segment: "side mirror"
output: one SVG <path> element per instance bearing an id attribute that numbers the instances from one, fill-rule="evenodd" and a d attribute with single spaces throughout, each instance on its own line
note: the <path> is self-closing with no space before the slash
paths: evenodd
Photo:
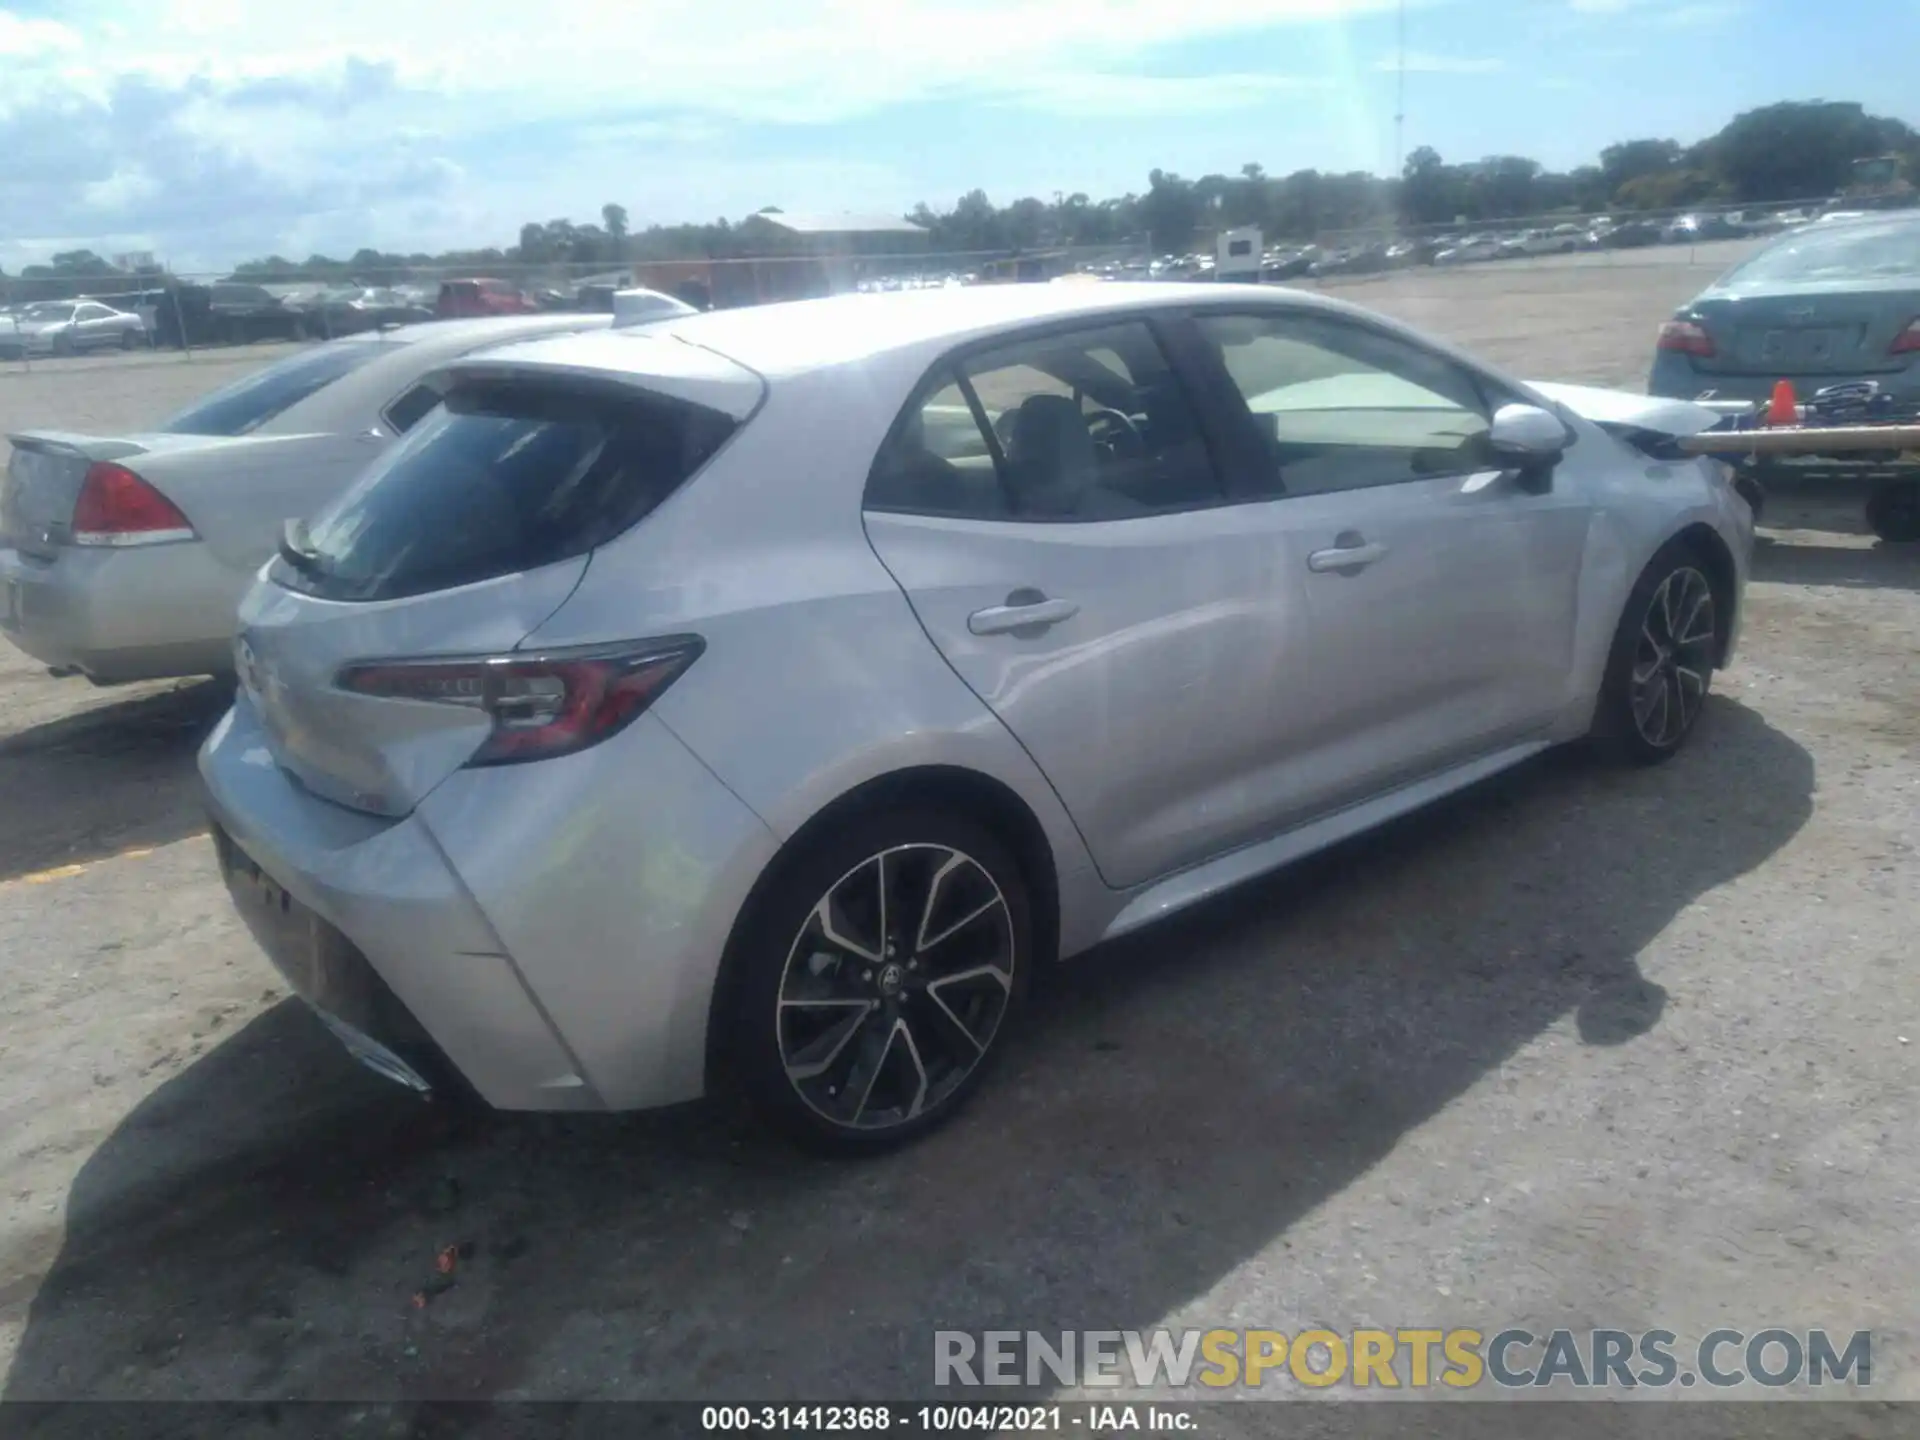
<path id="1" fill-rule="evenodd" d="M 1494 414 L 1488 438 L 1490 447 L 1496 456 L 1522 467 L 1548 466 L 1563 454 L 1570 442 L 1567 427 L 1563 421 L 1546 410 L 1536 406 L 1516 403 L 1503 406 Z"/>

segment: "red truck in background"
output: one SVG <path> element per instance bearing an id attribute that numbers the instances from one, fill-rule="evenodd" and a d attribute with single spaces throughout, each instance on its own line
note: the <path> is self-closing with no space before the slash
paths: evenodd
<path id="1" fill-rule="evenodd" d="M 488 278 L 464 278 L 442 281 L 436 301 L 435 312 L 438 318 L 465 318 L 532 313 L 539 307 L 512 282 Z"/>

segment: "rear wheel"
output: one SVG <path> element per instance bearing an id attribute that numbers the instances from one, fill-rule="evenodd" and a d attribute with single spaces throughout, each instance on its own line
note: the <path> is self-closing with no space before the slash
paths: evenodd
<path id="1" fill-rule="evenodd" d="M 1705 564 L 1690 546 L 1677 542 L 1662 549 L 1642 573 L 1624 609 L 1609 657 L 1594 732 L 1626 758 L 1643 765 L 1663 762 L 1678 752 L 1692 732 L 1709 691 L 1719 646 L 1720 604 Z"/>
<path id="2" fill-rule="evenodd" d="M 1895 543 L 1920 542 L 1920 480 L 1895 480 L 1881 483 L 1871 494 L 1866 504 L 1866 519 L 1874 534 L 1882 540 Z"/>
<path id="3" fill-rule="evenodd" d="M 760 900 L 739 941 L 737 980 L 721 1016 L 735 1065 L 757 1107 L 786 1134 L 811 1148 L 847 1153 L 872 1153 L 909 1141 L 949 1119 L 985 1078 L 1025 992 L 1033 934 L 1026 885 L 1013 856 L 990 831 L 967 818 L 927 811 L 894 811 L 853 820 L 797 857 Z"/>
<path id="4" fill-rule="evenodd" d="M 120 331 L 120 349 L 130 351 L 136 348 L 139 342 L 139 338 L 135 331 L 128 329 Z"/>

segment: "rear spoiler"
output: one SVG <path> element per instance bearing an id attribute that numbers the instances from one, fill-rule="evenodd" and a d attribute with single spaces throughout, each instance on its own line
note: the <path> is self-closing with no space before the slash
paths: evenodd
<path id="1" fill-rule="evenodd" d="M 453 379 L 509 379 L 560 375 L 623 386 L 677 399 L 744 421 L 758 409 L 767 389 L 761 375 L 714 351 L 643 324 L 511 343 L 448 363 L 438 372 Z"/>

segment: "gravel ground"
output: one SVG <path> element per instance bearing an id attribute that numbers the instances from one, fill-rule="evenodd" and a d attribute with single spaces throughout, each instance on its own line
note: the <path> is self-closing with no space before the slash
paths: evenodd
<path id="1" fill-rule="evenodd" d="M 901 1397 L 929 1390 L 933 1328 L 1519 1326 L 1874 1330 L 1874 1396 L 1920 1399 L 1920 1148 L 1913 1143 L 1920 1008 L 1911 932 L 1920 908 L 1920 558 L 1858 534 L 1857 497 L 1784 496 L 1759 556 L 1743 646 L 1688 753 L 1660 771 L 1626 772 L 1562 754 L 1068 967 L 1044 992 L 997 1081 L 961 1121 L 907 1154 L 856 1166 L 795 1158 L 721 1107 L 603 1120 L 477 1117 L 419 1103 L 356 1070 L 281 989 L 227 908 L 195 802 L 191 752 L 224 703 L 212 685 L 97 691 L 0 654 L 0 1348 L 7 1397 Z M 1655 323 L 1713 271 L 1654 256 L 1418 274 L 1338 287 L 1535 377 L 1634 383 Z M 137 426 L 260 357 L 46 367 L 0 376 L 0 425 Z M 442 1246 L 472 1242 L 452 1289 L 415 1308 Z"/>

